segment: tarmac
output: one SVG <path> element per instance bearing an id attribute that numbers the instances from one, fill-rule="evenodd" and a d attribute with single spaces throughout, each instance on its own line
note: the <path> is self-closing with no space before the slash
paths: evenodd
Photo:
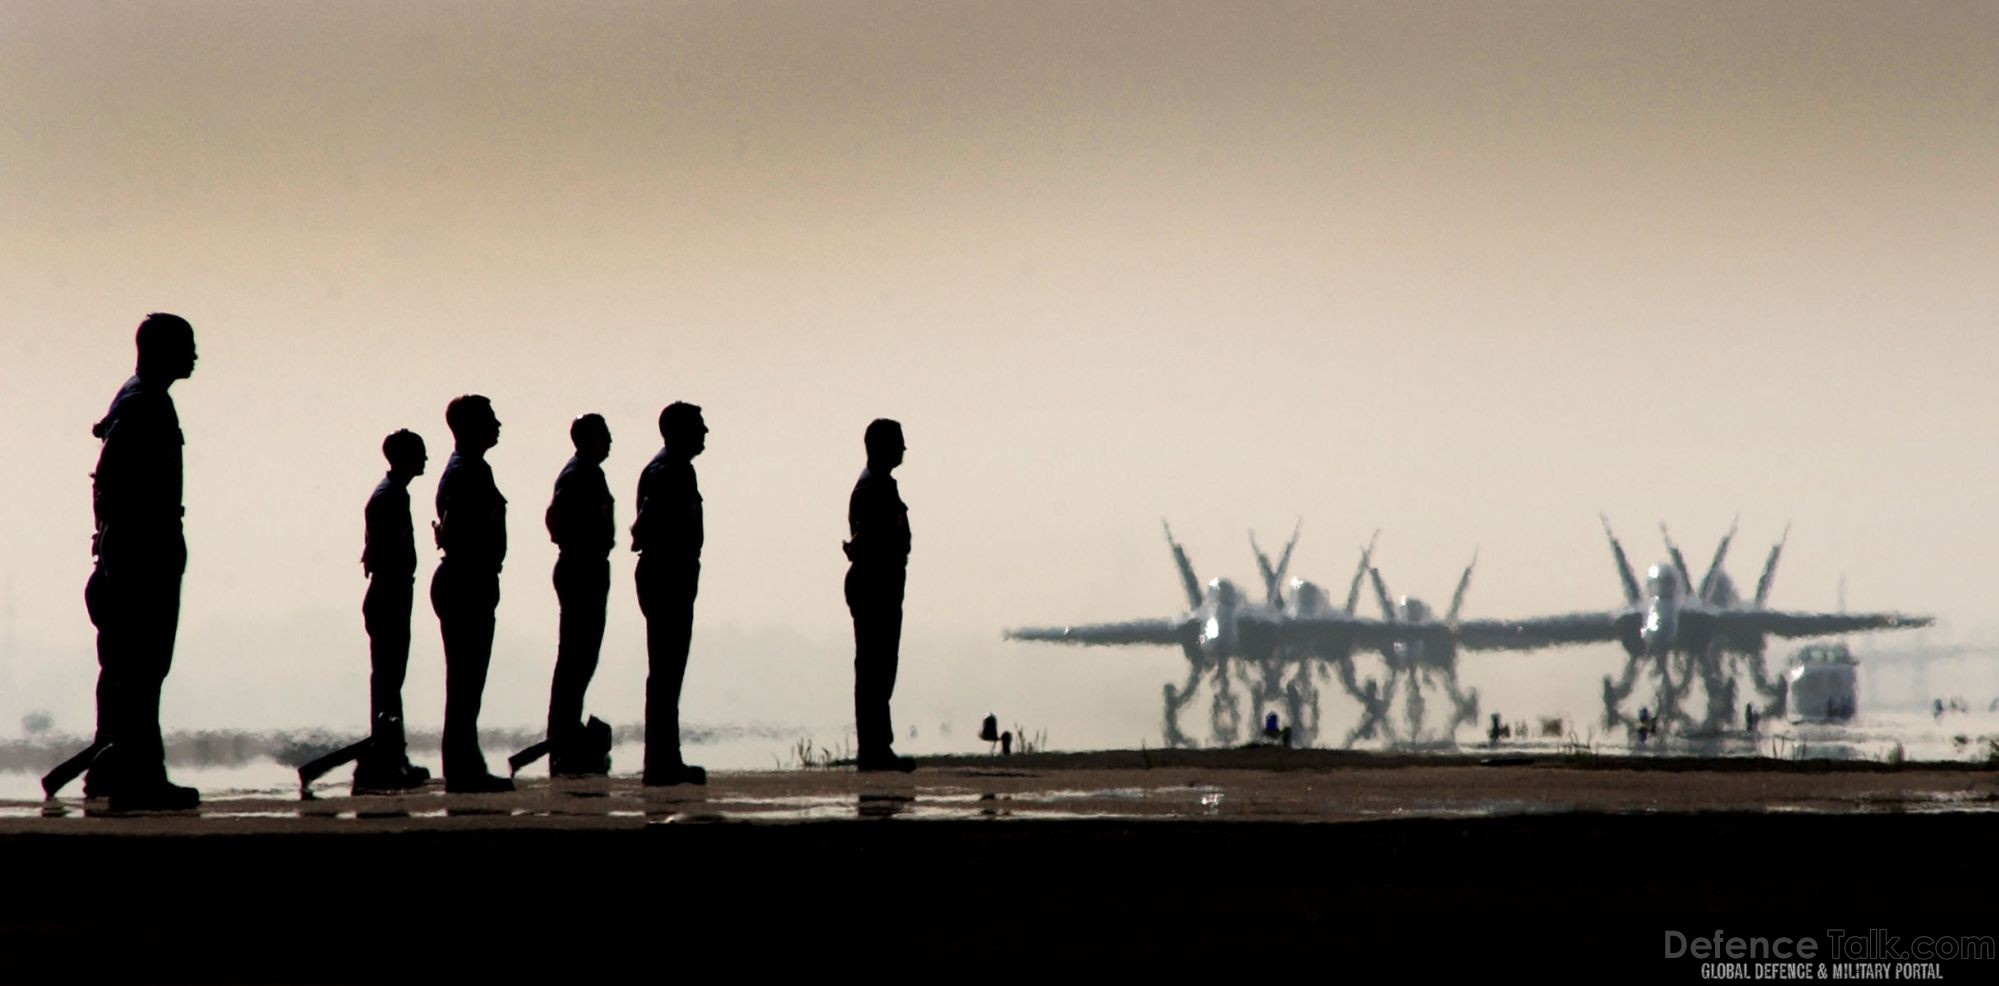
<path id="1" fill-rule="evenodd" d="M 1999 773 L 1979 764 L 1554 756 L 1422 756 L 1260 748 L 925 759 L 913 775 L 857 774 L 847 767 L 714 774 L 705 787 L 642 788 L 634 777 L 524 782 L 513 795 L 446 795 L 438 785 L 400 797 L 347 797 L 344 779 L 322 781 L 312 795 L 212 797 L 196 812 L 111 816 L 82 801 L 0 802 L 0 860 L 17 892 L 0 896 L 0 978 L 231 981 L 381 981 L 467 974 L 511 979 L 543 965 L 570 974 L 701 951 L 824 964 L 848 956 L 948 962 L 1107 959 L 1129 968 L 1203 958 L 1229 963 L 1386 961 L 1412 975 L 1531 969 L 1595 976 L 1610 967 L 1686 981 L 1683 964 L 1661 959 L 1662 932 L 1783 934 L 1896 926 L 1924 933 L 1999 934 L 1991 890 L 1999 876 Z M 360 967 L 341 960 L 357 948 L 372 960 Z"/>

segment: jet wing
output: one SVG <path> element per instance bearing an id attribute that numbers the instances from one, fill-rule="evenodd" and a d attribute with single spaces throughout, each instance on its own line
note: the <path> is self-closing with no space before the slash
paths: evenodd
<path id="1" fill-rule="evenodd" d="M 1399 642 L 1425 640 L 1449 641 L 1451 631 L 1442 623 L 1389 622 L 1335 613 L 1309 617 L 1288 617 L 1270 622 L 1267 629 L 1277 643 L 1284 646 L 1335 651 L 1372 649 Z"/>
<path id="2" fill-rule="evenodd" d="M 1634 614 L 1626 612 L 1596 612 L 1507 620 L 1470 620 L 1459 623 L 1456 629 L 1460 647 L 1471 650 L 1527 650 L 1551 647 L 1617 641 L 1623 639 L 1626 623 L 1634 618 Z"/>
<path id="3" fill-rule="evenodd" d="M 1832 635 L 1859 631 L 1921 627 L 1933 623 L 1933 617 L 1907 615 L 1896 613 L 1819 613 L 1758 610 L 1724 610 L 1704 615 L 1713 621 L 1714 631 L 1730 638 L 1744 638 L 1759 635 L 1768 635 L 1786 638 Z"/>
<path id="4" fill-rule="evenodd" d="M 1193 619 L 1183 618 L 1142 620 L 1115 623 L 1009 629 L 1005 633 L 1006 639 L 1084 645 L 1149 645 L 1176 646 L 1198 641 L 1198 625 Z"/>

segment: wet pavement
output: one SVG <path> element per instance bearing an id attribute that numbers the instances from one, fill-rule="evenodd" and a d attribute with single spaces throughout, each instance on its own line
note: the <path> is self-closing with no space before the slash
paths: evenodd
<path id="1" fill-rule="evenodd" d="M 1403 757 L 1318 751 L 1241 750 L 1170 754 L 1137 752 L 998 758 L 939 758 L 910 775 L 859 774 L 847 767 L 712 773 L 708 785 L 643 788 L 633 776 L 586 779 L 521 778 L 517 793 L 477 795 L 446 794 L 438 782 L 408 794 L 349 796 L 345 777 L 324 778 L 304 799 L 296 789 L 210 790 L 196 812 L 108 814 L 105 804 L 69 797 L 52 801 L 0 800 L 0 833 L 206 834 L 504 828 L 609 829 L 704 823 L 793 824 L 832 821 L 1018 821 L 1086 819 L 1332 823 L 1385 819 L 1468 818 L 1576 813 L 1743 812 L 1766 813 L 1999 812 L 1999 773 L 1971 764 L 1800 763 L 1768 760 L 1635 760 L 1624 758 L 1503 756 Z"/>

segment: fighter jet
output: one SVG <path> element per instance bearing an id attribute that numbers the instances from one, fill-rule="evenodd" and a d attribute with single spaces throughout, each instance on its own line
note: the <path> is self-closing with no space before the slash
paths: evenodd
<path id="1" fill-rule="evenodd" d="M 1741 606 L 1719 566 L 1734 532 L 1724 538 L 1706 576 L 1696 585 L 1676 547 L 1667 542 L 1672 559 L 1649 567 L 1642 589 L 1606 517 L 1601 519 L 1623 587 L 1626 604 L 1617 610 L 1524 619 L 1469 622 L 1458 626 L 1460 644 L 1471 649 L 1523 649 L 1617 641 L 1630 657 L 1621 682 L 1604 681 L 1607 726 L 1623 720 L 1616 707 L 1647 663 L 1659 679 L 1659 720 L 1692 727 L 1691 720 L 1678 707 L 1689 679 L 1696 670 L 1707 680 L 1710 709 L 1702 730 L 1716 729 L 1734 709 L 1732 679 L 1716 674 L 1716 655 L 1726 652 L 1760 655 L 1769 636 L 1794 638 L 1929 625 L 1933 618 L 1892 613 L 1826 613 L 1777 611 L 1763 608 L 1784 542 L 1780 541 L 1770 554 L 1751 605 Z"/>
<path id="2" fill-rule="evenodd" d="M 1249 681 L 1264 699 L 1250 671 L 1309 659 L 1337 660 L 1349 657 L 1356 648 L 1383 648 L 1419 636 L 1427 630 L 1353 615 L 1357 583 L 1344 612 L 1330 608 L 1325 590 L 1302 580 L 1283 583 L 1292 545 L 1274 566 L 1258 551 L 1265 580 L 1265 601 L 1250 601 L 1233 581 L 1222 577 L 1202 584 L 1182 547 L 1162 522 L 1190 608 L 1179 616 L 1112 623 L 1009 629 L 1007 639 L 1092 646 L 1179 646 L 1189 662 L 1188 677 L 1182 686 L 1165 685 L 1168 742 L 1181 741 L 1175 720 L 1177 709 L 1189 699 L 1204 676 L 1213 676 L 1215 739 L 1233 744 L 1241 724 L 1231 671 Z"/>
<path id="3" fill-rule="evenodd" d="M 1477 557 L 1476 551 L 1456 586 L 1449 609 L 1439 622 L 1426 602 L 1413 596 L 1392 597 L 1378 568 L 1369 565 L 1367 572 L 1386 621 L 1409 628 L 1412 635 L 1380 649 L 1388 670 L 1385 686 L 1377 689 L 1371 680 L 1364 694 L 1348 689 L 1364 708 L 1363 718 L 1348 741 L 1372 737 L 1378 728 L 1387 730 L 1389 740 L 1414 743 L 1424 740 L 1425 690 L 1440 691 L 1450 704 L 1451 717 L 1442 727 L 1442 738 L 1448 742 L 1460 725 L 1473 724 L 1479 719 L 1477 690 L 1460 691 L 1457 680 L 1457 629 Z M 1403 694 L 1404 734 L 1397 738 L 1387 713 L 1395 706 L 1399 689 Z"/>

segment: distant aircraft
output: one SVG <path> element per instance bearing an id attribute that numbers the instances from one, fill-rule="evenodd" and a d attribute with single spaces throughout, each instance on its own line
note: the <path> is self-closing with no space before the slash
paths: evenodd
<path id="1" fill-rule="evenodd" d="M 1314 661 L 1345 662 L 1355 650 L 1384 648 L 1439 632 L 1435 627 L 1385 622 L 1355 615 L 1359 573 L 1344 610 L 1333 609 L 1323 588 L 1301 580 L 1283 581 L 1298 532 L 1275 565 L 1258 549 L 1259 562 L 1265 581 L 1265 601 L 1248 600 L 1233 581 L 1219 577 L 1202 586 L 1183 548 L 1162 522 L 1191 609 L 1179 616 L 1112 623 L 1009 629 L 1007 639 L 1093 646 L 1130 645 L 1180 647 L 1189 664 L 1188 678 L 1179 688 L 1166 684 L 1166 732 L 1169 743 L 1184 744 L 1176 723 L 1178 709 L 1188 701 L 1205 676 L 1213 679 L 1212 719 L 1216 741 L 1232 745 L 1241 734 L 1241 714 L 1232 677 L 1244 678 L 1259 706 L 1274 699 L 1288 684 L 1270 675 L 1269 670 Z M 1288 704 L 1297 712 L 1303 698 L 1294 697 Z M 1296 673 L 1289 684 L 1298 693 Z"/>
<path id="2" fill-rule="evenodd" d="M 1657 718 L 1689 731 L 1712 732 L 1734 717 L 1734 679 L 1724 672 L 1720 656 L 1731 652 L 1760 659 L 1768 637 L 1796 638 L 1929 625 L 1931 617 L 1886 613 L 1853 614 L 1774 611 L 1764 608 L 1784 540 L 1773 547 L 1752 602 L 1742 606 L 1720 566 L 1734 532 L 1724 538 L 1706 575 L 1695 584 L 1676 546 L 1667 541 L 1672 560 L 1649 567 L 1642 589 L 1606 517 L 1601 518 L 1624 590 L 1626 605 L 1613 611 L 1469 623 L 1459 626 L 1460 643 L 1471 649 L 1525 649 L 1615 641 L 1630 655 L 1621 681 L 1603 680 L 1607 726 L 1627 721 L 1618 707 L 1640 673 L 1648 669 L 1658 678 Z M 1697 728 L 1680 704 L 1695 673 L 1703 678 L 1709 695 L 1706 719 Z"/>
<path id="3" fill-rule="evenodd" d="M 1376 694 L 1354 696 L 1363 703 L 1363 719 L 1349 740 L 1372 737 L 1378 728 L 1386 728 L 1389 740 L 1415 744 L 1424 740 L 1425 687 L 1442 692 L 1450 705 L 1450 719 L 1441 726 L 1443 740 L 1450 741 L 1459 725 L 1475 724 L 1479 716 L 1477 690 L 1461 691 L 1457 683 L 1458 629 L 1465 598 L 1477 560 L 1476 551 L 1458 583 L 1445 616 L 1438 622 L 1425 602 L 1413 596 L 1392 597 L 1377 567 L 1369 566 L 1367 571 L 1386 621 L 1411 628 L 1414 634 L 1380 650 L 1389 670 L 1386 685 Z M 1404 690 L 1404 735 L 1396 737 L 1388 713 L 1395 705 L 1399 685 Z"/>

